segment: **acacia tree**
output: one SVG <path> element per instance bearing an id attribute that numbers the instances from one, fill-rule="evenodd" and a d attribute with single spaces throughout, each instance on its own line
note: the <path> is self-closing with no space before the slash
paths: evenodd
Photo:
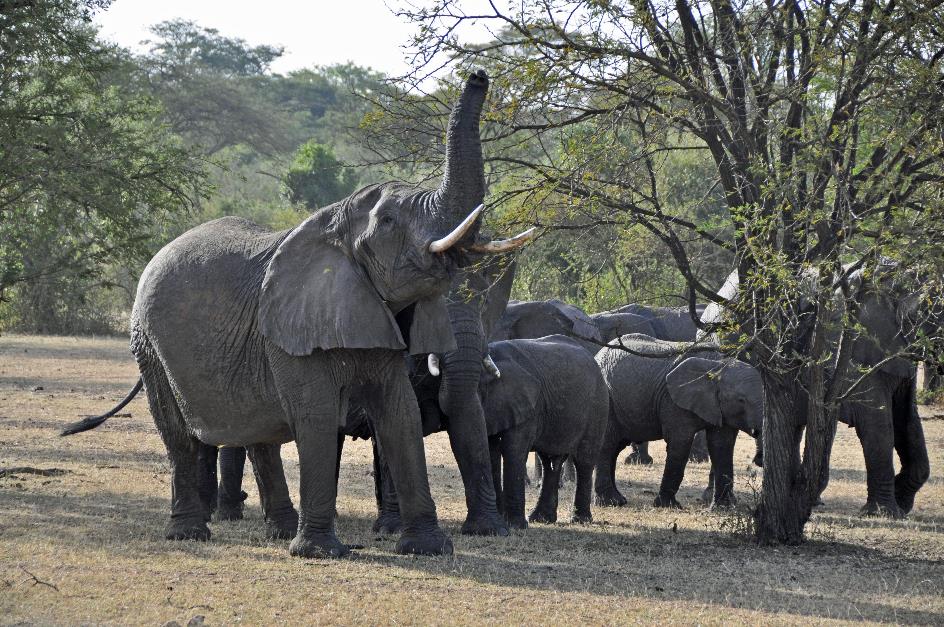
<path id="1" fill-rule="evenodd" d="M 399 14 L 417 22 L 415 72 L 404 78 L 420 88 L 429 73 L 447 63 L 487 66 L 497 87 L 488 119 L 506 150 L 492 153 L 492 162 L 514 183 L 502 185 L 504 194 L 523 197 L 522 212 L 540 223 L 578 228 L 606 224 L 644 227 L 666 246 L 686 283 L 691 316 L 700 297 L 717 302 L 731 314 L 725 327 L 706 329 L 733 338 L 723 348 L 743 355 L 762 371 L 766 393 L 764 490 L 755 516 L 759 541 L 798 543 L 825 478 L 839 407 L 867 377 L 849 359 L 857 332 L 856 306 L 865 291 L 905 285 L 926 289 L 941 278 L 944 257 L 944 177 L 944 108 L 942 2 L 747 0 L 733 5 L 729 0 L 523 0 L 501 7 L 495 2 L 477 3 L 473 13 L 461 1 L 440 0 L 402 8 Z M 695 150 L 713 165 L 714 176 L 704 184 L 705 197 L 719 190 L 728 211 L 720 220 L 691 219 L 666 202 L 670 187 L 659 179 L 668 154 Z M 741 289 L 720 297 L 691 254 L 693 240 L 733 253 Z M 913 358 L 936 338 L 922 337 L 895 356 Z M 796 437 L 804 420 L 805 441 Z"/>

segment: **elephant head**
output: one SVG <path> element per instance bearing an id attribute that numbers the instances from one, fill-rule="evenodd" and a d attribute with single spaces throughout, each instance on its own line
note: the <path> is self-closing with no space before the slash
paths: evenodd
<path id="1" fill-rule="evenodd" d="M 576 306 L 555 299 L 546 301 L 515 301 L 510 303 L 491 334 L 491 340 L 518 339 L 537 338 L 557 334 L 584 339 L 598 343 L 603 341 L 600 331 L 592 318 Z"/>
<path id="2" fill-rule="evenodd" d="M 764 391 L 760 374 L 754 367 L 738 360 L 722 360 L 699 357 L 690 357 L 685 359 L 666 375 L 666 382 L 669 395 L 678 406 L 696 414 L 711 426 L 719 427 L 724 425 L 736 428 L 755 437 L 760 435 L 763 423 L 764 407 Z"/>
<path id="3" fill-rule="evenodd" d="M 478 235 L 481 208 L 484 192 L 484 169 L 478 127 L 488 81 L 483 71 L 471 74 L 449 120 L 445 174 L 438 190 L 422 190 L 399 182 L 371 185 L 338 202 L 321 209 L 287 234 L 268 263 L 261 294 L 258 317 L 262 334 L 291 355 L 308 355 L 315 349 L 352 348 L 408 349 L 413 354 L 453 350 L 456 346 L 444 298 L 458 269 L 471 256 L 505 251 L 524 244 L 531 232 L 504 242 L 482 242 Z"/>

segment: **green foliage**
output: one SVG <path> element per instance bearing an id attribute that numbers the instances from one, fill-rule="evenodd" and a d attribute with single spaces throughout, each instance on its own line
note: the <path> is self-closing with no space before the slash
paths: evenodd
<path id="1" fill-rule="evenodd" d="M 283 178 L 287 196 L 292 203 L 299 204 L 311 210 L 330 204 L 347 196 L 356 188 L 358 180 L 356 172 L 344 166 L 335 156 L 330 147 L 310 140 L 301 146 Z"/>
<path id="2" fill-rule="evenodd" d="M 191 208 L 198 197 L 206 192 L 204 163 L 161 122 L 159 105 L 139 88 L 130 60 L 121 52 L 98 42 L 87 21 L 101 3 L 58 0 L 40 3 L 26 3 L 0 13 L 0 33 L 4 54 L 0 70 L 0 285 L 0 295 L 7 296 L 11 286 L 67 275 L 91 278 L 100 274 L 106 263 L 134 264 L 148 257 L 149 239 L 160 223 Z"/>

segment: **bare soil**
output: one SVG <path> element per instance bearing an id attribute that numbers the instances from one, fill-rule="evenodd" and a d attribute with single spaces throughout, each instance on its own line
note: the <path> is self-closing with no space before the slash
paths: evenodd
<path id="1" fill-rule="evenodd" d="M 923 410 L 933 472 L 907 521 L 858 517 L 866 493 L 863 455 L 853 432 L 840 424 L 829 487 L 808 528 L 809 541 L 798 547 L 760 548 L 751 541 L 749 509 L 761 480 L 749 467 L 754 447 L 742 437 L 735 454 L 740 508 L 732 513 L 709 512 L 695 503 L 708 474 L 708 464 L 690 464 L 680 495 L 685 511 L 656 510 L 650 506 L 661 475 L 663 446 L 651 446 L 656 462 L 651 468 L 620 465 L 617 479 L 631 505 L 615 509 L 595 508 L 593 525 L 537 525 L 506 538 L 469 538 L 457 533 L 466 511 L 461 481 L 444 434 L 426 439 L 431 483 L 443 525 L 452 534 L 457 554 L 445 558 L 395 556 L 395 538 L 371 534 L 374 506 L 369 444 L 362 441 L 346 444 L 340 483 L 338 529 L 344 541 L 366 545 L 353 558 L 335 561 L 291 559 L 285 542 L 265 541 L 255 485 L 250 473 L 243 487 L 249 492 L 246 521 L 212 524 L 213 539 L 206 543 L 164 541 L 162 534 L 169 508 L 168 466 L 143 396 L 98 430 L 64 439 L 57 435 L 62 426 L 82 415 L 100 413 L 125 395 L 138 376 L 125 340 L 11 336 L 0 337 L 0 469 L 27 467 L 51 472 L 0 472 L 0 624 L 185 623 L 201 615 L 209 623 L 652 623 L 818 623 L 851 621 L 944 624 L 944 410 Z M 282 450 L 296 502 L 298 469 L 293 445 Z M 568 519 L 572 485 L 562 489 L 560 519 Z"/>

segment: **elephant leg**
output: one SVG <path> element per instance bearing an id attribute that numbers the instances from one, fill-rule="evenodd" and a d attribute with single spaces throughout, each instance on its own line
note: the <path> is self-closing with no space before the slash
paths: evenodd
<path id="1" fill-rule="evenodd" d="M 496 496 L 496 505 L 501 515 L 505 515 L 502 479 L 501 436 L 489 436 L 489 447 L 491 463 L 493 485 Z"/>
<path id="2" fill-rule="evenodd" d="M 915 379 L 910 379 L 901 385 L 893 400 L 894 446 L 901 464 L 901 470 L 895 478 L 895 499 L 903 514 L 909 513 L 913 507 L 916 493 L 927 480 L 930 474 L 930 468 L 926 443 L 920 418 L 917 413 Z"/>
<path id="3" fill-rule="evenodd" d="M 387 465 L 375 437 L 373 445 L 375 472 L 375 489 L 379 495 L 378 510 L 378 516 L 372 527 L 373 532 L 383 535 L 393 535 L 402 532 L 402 523 L 398 496 L 390 470 L 389 465 Z"/>
<path id="4" fill-rule="evenodd" d="M 328 406 L 322 408 L 323 413 L 319 416 L 307 416 L 296 427 L 296 447 L 298 451 L 300 476 L 300 515 L 297 533 L 289 547 L 291 555 L 310 558 L 321 557 L 340 557 L 350 553 L 350 548 L 339 540 L 335 534 L 336 492 L 337 485 L 334 479 L 338 453 L 337 444 L 337 427 L 331 428 L 330 424 L 338 425 L 340 419 L 338 407 Z"/>
<path id="5" fill-rule="evenodd" d="M 594 465 L 581 459 L 575 460 L 576 474 L 576 483 L 571 522 L 582 524 L 588 524 L 592 522 L 591 504 L 593 475 Z"/>
<path id="6" fill-rule="evenodd" d="M 299 516 L 292 503 L 286 481 L 280 453 L 280 445 L 260 445 L 246 447 L 247 453 L 252 464 L 253 472 L 259 492 L 266 528 L 266 536 L 271 539 L 292 539 L 298 531 Z"/>
<path id="7" fill-rule="evenodd" d="M 391 355 L 392 363 L 387 367 L 379 394 L 372 394 L 372 408 L 368 408 L 368 415 L 375 417 L 373 425 L 381 455 L 389 469 L 398 498 L 403 530 L 395 548 L 399 554 L 422 554 L 426 555 L 453 554 L 452 542 L 439 526 L 434 502 L 430 493 L 424 447 L 421 416 L 402 356 L 398 352 Z M 485 466 L 488 493 L 492 493 L 490 468 Z M 483 435 L 482 443 L 487 445 L 487 439 Z M 484 453 L 488 465 L 487 447 Z"/>
<path id="8" fill-rule="evenodd" d="M 694 438 L 691 451 L 689 455 L 689 461 L 700 463 L 708 461 L 710 456 L 706 439 L 706 431 L 702 430 L 697 433 Z"/>
<path id="9" fill-rule="evenodd" d="M 525 514 L 525 479 L 527 475 L 527 463 L 529 444 L 525 442 L 523 437 L 513 429 L 503 434 L 500 441 L 503 477 L 502 486 L 504 515 L 509 527 L 517 529 L 527 529 L 528 523 Z"/>
<path id="10" fill-rule="evenodd" d="M 534 466 L 533 477 L 535 482 L 541 482 L 543 475 L 543 467 L 540 458 L 536 452 L 533 459 L 533 468 Z"/>
<path id="11" fill-rule="evenodd" d="M 733 491 L 733 452 L 738 430 L 728 427 L 706 429 L 706 439 L 712 467 L 713 493 L 711 504 L 711 508 L 728 508 L 733 506 L 735 502 Z"/>
<path id="12" fill-rule="evenodd" d="M 243 516 L 243 504 L 247 497 L 247 493 L 242 490 L 242 483 L 247 450 L 243 447 L 223 447 L 219 453 L 220 479 L 218 497 L 218 520 L 241 520 Z"/>
<path id="13" fill-rule="evenodd" d="M 889 407 L 859 410 L 856 417 L 856 432 L 862 446 L 865 459 L 867 483 L 867 503 L 859 512 L 863 515 L 888 515 L 894 518 L 901 518 L 904 514 L 895 499 L 895 478 L 893 456 L 894 436 Z"/>
<path id="14" fill-rule="evenodd" d="M 207 521 L 209 521 L 217 506 L 217 470 L 218 448 L 214 446 L 200 443 L 198 454 L 198 488 L 201 499 L 208 512 Z"/>
<path id="15" fill-rule="evenodd" d="M 439 394 L 441 411 L 449 418 L 447 430 L 452 450 L 460 470 L 466 495 L 467 514 L 460 531 L 466 535 L 508 535 L 508 528 L 498 512 L 492 477 L 485 418 L 479 394 L 479 385 L 483 368 L 482 361 L 485 355 L 485 345 L 479 315 L 451 305 L 450 316 L 459 349 L 444 354 L 441 363 L 443 370 Z"/>
<path id="16" fill-rule="evenodd" d="M 550 524 L 557 521 L 558 495 L 562 469 L 565 456 L 561 455 L 551 456 L 537 452 L 543 466 L 543 479 L 541 483 L 539 499 L 535 507 L 529 515 L 527 520 L 534 522 Z"/>
<path id="17" fill-rule="evenodd" d="M 138 348 L 135 353 L 144 383 L 152 416 L 166 448 L 171 470 L 171 516 L 165 531 L 165 538 L 173 540 L 208 540 L 211 534 L 206 522 L 210 516 L 199 490 L 199 467 L 198 456 L 201 443 L 190 434 L 163 368 L 148 342 L 144 339 L 145 346 Z"/>
<path id="18" fill-rule="evenodd" d="M 666 450 L 666 462 L 659 491 L 653 503 L 654 507 L 658 507 L 682 509 L 682 507 L 676 498 L 677 493 L 684 476 L 685 468 L 687 464 L 694 433 L 682 434 L 667 441 Z"/>
<path id="19" fill-rule="evenodd" d="M 648 451 L 649 442 L 630 442 L 631 451 L 624 459 L 624 464 L 635 465 L 650 465 L 654 462 Z"/>
<path id="20" fill-rule="evenodd" d="M 617 429 L 611 420 L 607 427 L 606 434 L 599 453 L 594 486 L 595 495 L 594 500 L 596 505 L 603 506 L 625 506 L 627 501 L 617 488 L 615 480 L 615 470 L 617 458 L 624 446 L 624 441 L 620 436 Z"/>

